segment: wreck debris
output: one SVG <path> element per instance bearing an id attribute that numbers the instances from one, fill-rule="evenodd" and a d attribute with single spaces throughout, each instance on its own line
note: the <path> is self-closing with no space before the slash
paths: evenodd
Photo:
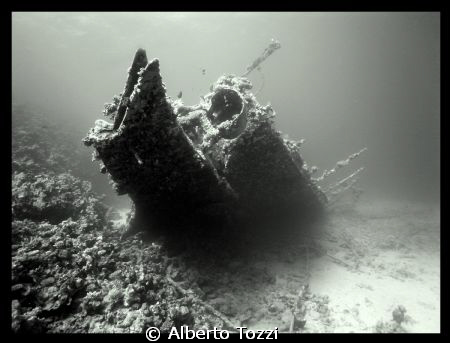
<path id="1" fill-rule="evenodd" d="M 236 327 L 238 326 L 225 316 L 225 315 L 218 311 L 212 306 L 203 301 L 199 298 L 195 296 L 195 293 L 185 289 L 178 283 L 173 280 L 171 276 L 172 266 L 173 265 L 169 264 L 166 271 L 166 278 L 169 283 L 174 287 L 184 296 L 188 297 L 190 296 L 193 301 L 198 303 L 204 308 L 221 320 L 227 328 L 231 330 L 236 331 Z"/>
<path id="2" fill-rule="evenodd" d="M 359 155 L 363 150 L 338 163 L 332 171 L 327 171 L 318 179 L 311 178 L 311 172 L 302 158 L 299 150 L 302 143 L 283 138 L 273 125 L 274 111 L 270 105 L 261 106 L 251 92 L 252 85 L 247 78 L 230 75 L 221 76 L 212 86 L 209 93 L 202 97 L 198 105 L 186 107 L 181 98 L 173 99 L 167 96 L 160 73 L 158 59 L 148 62 L 144 50 L 139 49 L 136 53 L 121 100 L 115 97 L 112 103 L 105 106 L 107 114 L 113 114 L 114 122 L 113 130 L 105 130 L 112 125 L 99 121 L 83 141 L 88 146 L 93 146 L 113 182 L 118 194 L 128 194 L 134 205 L 134 216 L 130 226 L 152 223 L 158 226 L 183 231 L 203 228 L 211 233 L 247 222 L 269 223 L 276 218 L 295 218 L 308 220 L 319 217 L 327 202 L 327 197 L 317 183 Z M 278 41 L 273 40 L 264 53 L 247 68 L 246 76 L 281 46 Z"/>
<path id="3" fill-rule="evenodd" d="M 354 202 L 358 200 L 362 192 L 362 190 L 354 186 L 358 180 L 358 175 L 364 170 L 363 166 L 346 177 L 342 179 L 334 184 L 321 190 L 325 195 L 327 199 L 327 207 L 330 207 L 336 203 L 348 190 L 352 191 L 353 198 Z M 356 153 L 350 155 L 347 159 L 343 160 L 337 162 L 333 168 L 329 170 L 324 170 L 321 176 L 317 178 L 313 178 L 314 182 L 319 184 L 330 176 L 334 174 L 343 167 L 349 165 L 351 161 L 359 157 L 368 148 L 364 148 Z M 318 170 L 317 167 L 311 167 L 309 170 L 311 176 Z"/>
<path id="4" fill-rule="evenodd" d="M 341 180 L 335 184 L 329 187 L 324 191 L 327 192 L 328 192 L 342 185 L 345 185 L 349 180 L 354 179 L 356 175 L 357 175 L 362 171 L 365 169 L 362 167 L 360 168 L 345 178 Z"/>
<path id="5" fill-rule="evenodd" d="M 114 132 L 104 132 L 95 127 L 85 140 L 86 144 L 95 146 L 108 171 L 115 183 L 117 191 L 121 194 L 128 193 L 136 207 L 136 217 L 140 217 L 140 213 L 147 213 L 150 208 L 161 220 L 168 219 L 187 220 L 196 209 L 201 209 L 206 205 L 226 204 L 234 199 L 229 186 L 224 178 L 219 176 L 209 160 L 205 158 L 201 150 L 197 149 L 180 125 L 172 107 L 165 95 L 165 90 L 159 74 L 159 62 L 155 59 L 141 70 L 139 80 L 130 98 L 121 129 Z"/>
<path id="6" fill-rule="evenodd" d="M 308 297 L 310 297 L 310 288 L 308 283 L 301 287 L 297 295 L 292 312 L 292 318 L 290 323 L 289 332 L 292 333 L 298 330 L 302 330 L 305 326 L 306 322 L 305 318 L 307 314 L 307 308 L 305 304 Z"/>
<path id="7" fill-rule="evenodd" d="M 367 150 L 367 148 L 364 148 L 359 151 L 349 156 L 347 159 L 339 161 L 336 164 L 333 168 L 329 170 L 325 170 L 322 175 L 319 178 L 313 179 L 317 182 L 323 181 L 326 178 L 336 173 L 336 171 L 343 167 L 348 165 L 351 161 L 360 156 L 363 152 Z"/>
<path id="8" fill-rule="evenodd" d="M 276 40 L 272 39 L 270 44 L 269 45 L 259 57 L 249 66 L 248 65 L 246 72 L 240 77 L 245 77 L 252 72 L 252 71 L 260 66 L 262 62 L 263 62 L 278 49 L 281 48 L 281 44 Z"/>
<path id="9" fill-rule="evenodd" d="M 339 198 L 343 196 L 347 190 L 351 190 L 355 202 L 359 197 L 363 191 L 360 189 L 355 187 L 355 185 L 358 180 L 359 179 L 355 176 L 365 168 L 361 168 L 356 171 L 344 179 L 340 181 L 336 184 L 332 186 L 333 189 L 338 186 L 342 186 L 339 188 L 325 192 L 327 196 L 328 200 L 328 206 L 335 204 Z"/>
<path id="10" fill-rule="evenodd" d="M 138 49 L 135 55 L 132 65 L 129 70 L 129 74 L 121 100 L 117 110 L 117 114 L 115 118 L 114 123 L 113 130 L 117 130 L 120 126 L 124 117 L 128 102 L 134 88 L 134 85 L 137 83 L 139 71 L 146 66 L 148 62 L 147 59 L 145 50 L 141 49 Z"/>

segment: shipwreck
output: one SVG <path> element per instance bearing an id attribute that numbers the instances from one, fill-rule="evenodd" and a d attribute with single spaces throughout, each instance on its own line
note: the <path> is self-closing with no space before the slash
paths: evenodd
<path id="1" fill-rule="evenodd" d="M 105 106 L 104 114 L 114 121 L 98 120 L 84 139 L 85 144 L 94 148 L 95 158 L 101 161 L 101 171 L 110 175 L 114 188 L 119 195 L 127 193 L 133 203 L 133 213 L 128 233 L 143 230 L 159 230 L 166 233 L 215 233 L 252 227 L 260 231 L 264 227 L 279 228 L 283 221 L 309 221 L 321 217 L 330 198 L 319 186 L 320 180 L 336 170 L 327 171 L 320 177 L 315 179 L 311 176 L 317 169 L 307 167 L 300 154 L 300 142 L 284 138 L 274 127 L 275 112 L 270 105 L 261 106 L 252 92 L 252 84 L 246 77 L 252 70 L 260 68 L 260 64 L 279 47 L 279 42 L 273 41 L 263 54 L 250 65 L 242 76 L 228 75 L 221 76 L 195 106 L 186 106 L 181 99 L 173 99 L 166 95 L 166 90 L 161 77 L 159 59 L 148 61 L 145 50 L 140 49 L 136 52 L 123 93 L 113 98 L 113 102 Z M 341 166 L 360 153 L 356 153 L 337 167 Z M 338 183 L 334 188 L 341 188 L 344 183 Z"/>

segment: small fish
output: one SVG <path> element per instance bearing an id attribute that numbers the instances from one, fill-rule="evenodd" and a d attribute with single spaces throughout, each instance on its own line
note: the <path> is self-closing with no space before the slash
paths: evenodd
<path id="1" fill-rule="evenodd" d="M 182 91 L 180 91 L 177 96 L 178 99 L 181 99 L 182 97 Z"/>
<path id="2" fill-rule="evenodd" d="M 143 162 L 136 152 L 134 152 L 134 155 L 139 165 L 142 165 L 143 163 Z"/>
<path id="3" fill-rule="evenodd" d="M 206 69 L 203 68 L 202 70 L 202 74 L 205 75 L 206 73 Z"/>

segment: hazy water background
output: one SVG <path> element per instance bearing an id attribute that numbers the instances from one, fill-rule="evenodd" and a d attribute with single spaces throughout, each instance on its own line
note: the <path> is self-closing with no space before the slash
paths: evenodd
<path id="1" fill-rule="evenodd" d="M 266 85 L 257 98 L 262 105 L 270 101 L 277 113 L 277 127 L 294 139 L 306 138 L 302 154 L 308 164 L 328 169 L 337 161 L 365 146 L 369 149 L 354 166 L 364 165 L 366 169 L 360 183 L 370 197 L 416 200 L 438 203 L 440 188 L 440 124 L 439 120 L 440 108 L 440 17 L 438 13 L 197 13 L 55 13 L 13 13 L 12 18 L 12 85 L 13 101 L 24 103 L 85 133 L 102 114 L 103 105 L 122 90 L 135 50 L 140 47 L 145 48 L 149 58 L 159 58 L 163 79 L 169 95 L 174 97 L 182 89 L 185 104 L 196 104 L 200 95 L 207 93 L 211 84 L 223 73 L 242 74 L 247 66 L 258 56 L 273 38 L 279 39 L 282 47 L 262 65 Z M 104 175 L 97 175 L 95 188 L 103 192 L 111 192 Z M 249 74 L 256 91 L 262 82 L 258 72 Z M 86 148 L 86 156 L 92 152 Z"/>

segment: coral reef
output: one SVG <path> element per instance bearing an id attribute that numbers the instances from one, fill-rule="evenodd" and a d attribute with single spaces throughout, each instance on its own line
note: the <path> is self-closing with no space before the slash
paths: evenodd
<path id="1" fill-rule="evenodd" d="M 76 169 L 78 163 L 70 158 L 77 154 L 77 146 L 69 139 L 63 140 L 64 133 L 62 129 L 53 126 L 43 117 L 17 109 L 13 114 L 13 138 L 12 219 L 11 309 L 12 331 L 17 332 L 35 333 L 50 332 L 143 332 L 149 325 L 164 328 L 185 324 L 201 327 L 221 326 L 221 320 L 206 310 L 192 295 L 181 296 L 165 277 L 169 262 L 161 246 L 145 244 L 139 236 L 121 243 L 122 228 L 109 221 L 114 213 L 102 203 L 101 198 L 91 191 L 91 184 L 67 172 L 72 168 Z M 50 163 L 52 154 L 68 153 L 55 165 Z"/>
<path id="2" fill-rule="evenodd" d="M 50 171 L 54 173 L 62 173 L 70 171 L 76 176 L 86 179 L 94 172 L 96 168 L 92 168 L 91 163 L 83 163 L 90 160 L 83 157 L 86 155 L 79 141 L 81 132 L 75 128 L 62 125 L 55 121 L 48 120 L 44 114 L 35 112 L 22 104 L 12 103 L 12 171 L 18 173 L 23 172 L 31 174 L 46 173 Z"/>
<path id="3" fill-rule="evenodd" d="M 54 226 L 46 222 L 38 223 L 27 220 L 13 222 L 13 240 L 18 243 L 13 245 L 12 274 L 12 327 L 15 332 L 130 332 L 140 333 L 150 326 L 165 328 L 187 324 L 197 328 L 221 325 L 221 320 L 210 314 L 202 305 L 195 301 L 196 295 L 180 295 L 164 276 L 168 263 L 159 245 L 147 245 L 138 236 L 124 242 L 119 241 L 121 232 L 113 228 L 99 225 L 85 217 L 83 221 L 66 220 Z M 94 218 L 98 215 L 91 213 Z"/>
<path id="4" fill-rule="evenodd" d="M 90 191 L 91 185 L 89 182 L 81 180 L 68 173 L 64 173 L 56 175 L 48 174 L 44 173 L 35 175 L 31 175 L 24 172 L 19 173 L 15 172 L 12 179 L 12 186 L 14 190 L 12 197 L 12 208 L 13 216 L 17 219 L 29 219 L 37 221 L 46 221 L 55 224 L 69 218 L 76 220 L 89 214 L 93 206 L 101 206 L 93 201 L 97 199 Z"/>
<path id="5" fill-rule="evenodd" d="M 374 333 L 406 333 L 408 332 L 403 325 L 412 321 L 411 317 L 404 314 L 407 312 L 405 307 L 403 305 L 399 305 L 393 310 L 392 315 L 392 320 L 389 322 L 381 321 L 383 320 L 378 321 L 374 328 Z"/>

